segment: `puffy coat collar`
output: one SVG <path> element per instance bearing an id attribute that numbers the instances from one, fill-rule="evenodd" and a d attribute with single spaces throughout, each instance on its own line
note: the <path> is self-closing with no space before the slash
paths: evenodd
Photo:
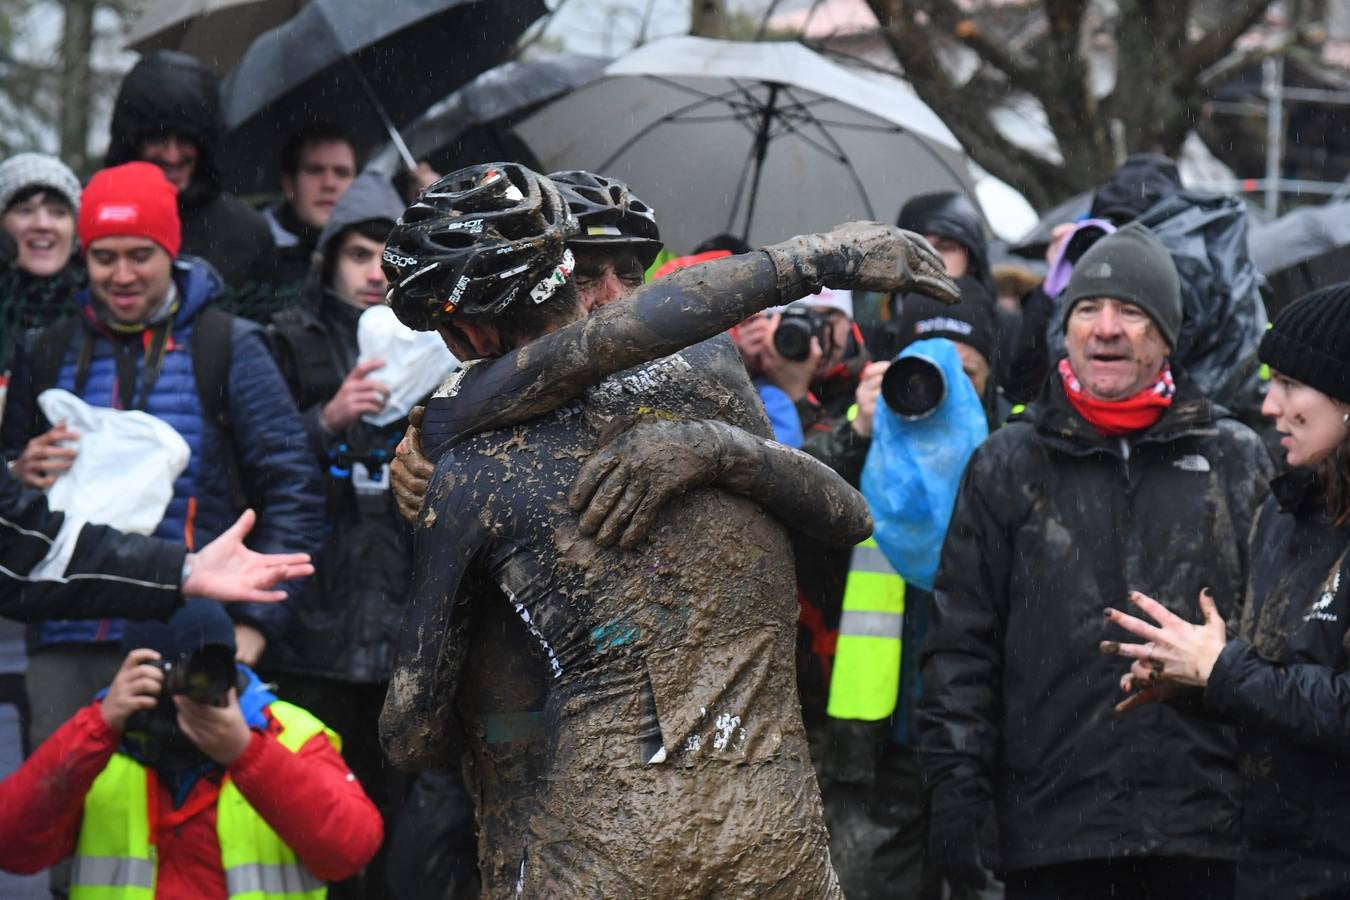
<path id="1" fill-rule="evenodd" d="M 1108 453 L 1115 456 L 1123 456 L 1122 439 L 1103 436 L 1075 411 L 1065 394 L 1059 378 L 1052 371 L 1038 400 L 1015 418 L 1033 423 L 1042 439 L 1048 444 L 1073 455 L 1089 455 L 1095 453 Z M 1131 437 L 1126 443 L 1133 445 L 1145 443 L 1168 443 L 1186 437 L 1213 434 L 1218 418 L 1227 416 L 1227 411 L 1206 398 L 1174 363 L 1173 368 L 1177 391 L 1173 404 L 1153 426 L 1140 434 Z"/>
<path id="2" fill-rule="evenodd" d="M 1282 511 L 1291 514 L 1314 511 L 1322 504 L 1315 468 L 1301 467 L 1284 472 L 1272 480 L 1270 485 L 1272 494 Z"/>
<path id="3" fill-rule="evenodd" d="M 224 292 L 224 284 L 220 276 L 210 264 L 204 260 L 189 256 L 180 256 L 173 264 L 173 280 L 179 295 L 179 307 L 174 317 L 174 331 L 187 325 L 208 305 Z M 87 287 L 80 290 L 74 298 L 83 320 L 87 323 L 98 322 L 91 290 Z"/>

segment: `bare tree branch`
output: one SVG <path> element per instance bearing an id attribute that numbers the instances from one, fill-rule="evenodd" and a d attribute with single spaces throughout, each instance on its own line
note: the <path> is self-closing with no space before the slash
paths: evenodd
<path id="1" fill-rule="evenodd" d="M 1273 0 L 1233 0 L 1225 7 L 1225 13 L 1219 24 L 1206 34 L 1190 44 L 1183 55 L 1180 70 L 1182 81 L 1188 84 L 1193 83 L 1199 74 L 1223 58 L 1241 35 L 1260 20 L 1271 5 Z"/>
<path id="2" fill-rule="evenodd" d="M 1013 87 L 1020 90 L 1035 91 L 1037 84 L 1036 66 L 1029 60 L 1022 58 L 1001 42 L 985 33 L 974 18 L 968 16 L 951 0 L 927 0 L 924 10 L 938 26 L 949 33 L 950 37 L 966 46 L 984 61 L 1005 75 Z"/>

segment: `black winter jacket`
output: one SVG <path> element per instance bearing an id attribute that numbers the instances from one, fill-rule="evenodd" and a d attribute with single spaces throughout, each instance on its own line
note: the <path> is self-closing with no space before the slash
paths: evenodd
<path id="1" fill-rule="evenodd" d="M 1326 516 L 1309 470 L 1295 470 L 1277 479 L 1252 531 L 1250 584 L 1239 638 L 1230 642 L 1216 662 L 1205 691 L 1205 706 L 1237 725 L 1244 796 L 1238 898 L 1326 898 L 1350 896 L 1350 626 L 1350 527 L 1334 527 Z"/>
<path id="2" fill-rule="evenodd" d="M 1113 713 L 1121 670 L 1118 659 L 1098 653 L 1102 638 L 1128 638 L 1103 622 L 1103 607 L 1123 605 L 1131 588 L 1159 599 L 1188 620 L 1198 620 L 1198 592 L 1208 585 L 1226 617 L 1233 614 L 1246 576 L 1248 527 L 1268 481 L 1269 459 L 1256 436 L 1202 397 L 1180 375 L 1177 399 L 1153 427 L 1130 438 L 1104 438 L 1072 409 L 1057 378 L 1051 380 L 1038 403 L 991 436 L 974 454 L 964 474 L 936 577 L 931 621 L 922 659 L 923 696 L 918 714 L 925 773 L 933 787 L 933 816 L 980 815 L 992 799 L 1000 834 L 1001 868 L 1013 870 L 1084 859 L 1139 855 L 1232 859 L 1237 854 L 1238 778 L 1232 729 L 1156 704 L 1121 717 Z"/>
<path id="3" fill-rule="evenodd" d="M 320 287 L 324 255 L 337 251 L 336 240 L 348 226 L 374 219 L 396 220 L 404 206 L 386 179 L 373 173 L 359 178 L 343 196 L 320 237 L 318 257 L 307 280 L 300 307 L 278 314 L 270 333 L 274 354 L 301 411 L 311 449 L 326 473 L 325 545 L 316 558 L 316 573 L 299 602 L 289 631 L 279 645 L 269 646 L 265 664 L 273 669 L 306 673 L 356 683 L 381 683 L 388 679 L 412 567 L 411 529 L 399 514 L 388 489 L 372 494 L 358 494 L 352 475 L 358 461 L 374 475 L 389 461 L 407 426 L 406 419 L 378 428 L 360 420 L 339 435 L 325 430 L 321 412 L 358 359 L 357 326 L 361 311 Z"/>

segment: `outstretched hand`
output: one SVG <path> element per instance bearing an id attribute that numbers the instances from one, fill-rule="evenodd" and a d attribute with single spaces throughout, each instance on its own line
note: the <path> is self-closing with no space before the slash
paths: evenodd
<path id="1" fill-rule="evenodd" d="M 308 554 L 261 554 L 247 548 L 243 541 L 257 520 L 253 510 L 246 510 L 230 528 L 192 557 L 190 571 L 182 586 L 184 596 L 198 596 L 225 602 L 277 602 L 285 599 L 286 591 L 272 588 L 282 582 L 311 575 L 315 571 Z"/>
<path id="2" fill-rule="evenodd" d="M 1176 686 L 1204 686 L 1208 681 L 1214 665 L 1227 642 L 1226 626 L 1207 588 L 1199 595 L 1199 604 L 1205 621 L 1199 625 L 1187 622 L 1166 609 L 1162 604 L 1138 592 L 1131 592 L 1129 600 L 1153 620 L 1157 625 L 1108 607 L 1106 619 L 1143 639 L 1146 643 L 1101 642 L 1101 651 L 1106 654 L 1122 656 L 1133 660 L 1129 673 L 1121 679 L 1121 688 L 1127 692 L 1138 691 L 1136 702 L 1125 701 L 1117 708 L 1123 710 L 1173 694 Z"/>

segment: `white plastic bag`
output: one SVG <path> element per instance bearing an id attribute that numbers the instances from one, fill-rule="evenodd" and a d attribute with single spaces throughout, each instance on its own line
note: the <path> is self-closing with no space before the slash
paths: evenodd
<path id="1" fill-rule="evenodd" d="M 168 424 L 144 412 L 93 407 L 67 391 L 49 388 L 38 397 L 38 404 L 50 423 L 62 422 L 79 434 L 76 457 L 71 469 L 57 478 L 47 493 L 49 505 L 74 520 L 112 526 L 124 532 L 151 534 L 160 523 L 172 498 L 174 481 L 187 465 L 191 451 L 185 440 Z"/>
<path id="2" fill-rule="evenodd" d="M 420 401 L 437 388 L 459 364 L 436 332 L 417 332 L 400 323 L 392 309 L 384 304 L 368 308 L 359 318 L 357 335 L 360 360 L 380 358 L 386 364 L 370 374 L 368 378 L 388 385 L 391 393 L 385 407 L 379 413 L 362 416 L 364 420 L 377 427 L 386 425 L 402 418 Z"/>

